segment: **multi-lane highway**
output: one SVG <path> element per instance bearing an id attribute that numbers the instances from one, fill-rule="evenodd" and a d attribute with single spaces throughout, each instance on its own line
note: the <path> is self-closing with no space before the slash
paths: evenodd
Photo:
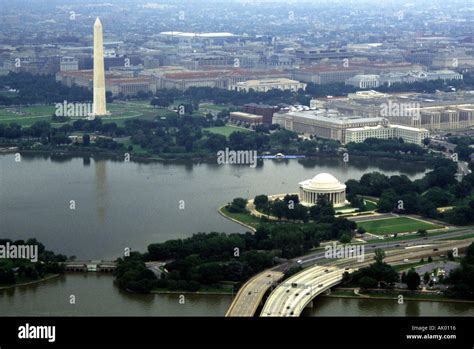
<path id="1" fill-rule="evenodd" d="M 286 280 L 273 290 L 264 305 L 261 315 L 265 317 L 272 316 L 299 316 L 304 309 L 313 299 L 313 298 L 336 285 L 342 281 L 344 272 L 352 272 L 360 268 L 373 263 L 373 253 L 368 253 L 364 261 L 360 262 L 354 258 L 350 259 L 347 258 L 333 261 L 325 265 L 316 265 L 306 269 Z M 474 239 L 468 239 L 457 241 L 445 241 L 416 246 L 411 246 L 387 252 L 385 260 L 388 263 L 413 262 L 425 257 L 444 254 L 456 247 L 460 249 L 468 246 Z"/>
<path id="2" fill-rule="evenodd" d="M 284 275 L 284 273 L 280 271 L 270 270 L 265 270 L 265 271 L 256 275 L 246 282 L 240 289 L 225 316 L 249 317 L 253 316 L 267 291 L 281 279 Z"/>

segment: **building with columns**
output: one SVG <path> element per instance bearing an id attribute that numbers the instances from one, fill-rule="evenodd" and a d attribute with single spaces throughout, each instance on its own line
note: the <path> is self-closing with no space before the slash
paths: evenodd
<path id="1" fill-rule="evenodd" d="M 321 173 L 312 178 L 299 183 L 299 197 L 300 203 L 307 206 L 311 206 L 316 204 L 319 197 L 324 196 L 332 203 L 335 208 L 344 206 L 349 203 L 346 200 L 346 185 L 342 183 L 332 175 L 328 173 Z"/>

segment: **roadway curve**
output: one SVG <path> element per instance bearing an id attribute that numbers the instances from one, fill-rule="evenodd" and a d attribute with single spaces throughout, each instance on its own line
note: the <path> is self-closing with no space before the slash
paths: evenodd
<path id="1" fill-rule="evenodd" d="M 266 270 L 256 275 L 246 282 L 239 290 L 225 316 L 254 316 L 257 309 L 267 291 L 271 288 L 272 284 L 265 284 L 265 280 L 268 281 L 267 276 L 269 273 L 280 272 L 280 274 L 274 274 L 273 282 L 278 282 L 283 276 L 284 272 L 288 270 L 291 266 L 297 265 L 298 260 L 303 267 L 308 267 L 317 263 L 320 264 L 330 261 L 325 258 L 325 250 L 320 250 L 304 256 L 298 257 L 281 264 L 271 269 Z M 402 241 L 382 242 L 377 242 L 364 244 L 365 250 L 365 254 L 378 248 L 384 249 L 387 254 L 389 250 L 409 247 L 417 244 L 431 242 L 442 239 L 461 236 L 470 233 L 474 232 L 474 226 L 465 226 L 456 231 L 450 232 L 440 235 L 432 236 L 428 235 L 427 237 Z"/>
<path id="2" fill-rule="evenodd" d="M 262 311 L 261 316 L 265 317 L 272 316 L 299 316 L 306 306 L 318 295 L 328 290 L 341 282 L 345 271 L 352 272 L 358 269 L 374 263 L 372 252 L 366 256 L 366 260 L 362 262 L 358 262 L 354 259 L 346 259 L 334 261 L 328 265 L 318 265 L 308 268 L 293 276 L 275 288 L 266 301 Z M 465 239 L 467 240 L 445 242 L 429 246 L 414 246 L 388 252 L 385 259 L 386 262 L 392 264 L 412 259 L 418 260 L 425 257 L 442 254 L 446 253 L 456 247 L 460 249 L 468 246 L 474 239 Z M 435 252 L 432 247 L 437 247 Z"/>

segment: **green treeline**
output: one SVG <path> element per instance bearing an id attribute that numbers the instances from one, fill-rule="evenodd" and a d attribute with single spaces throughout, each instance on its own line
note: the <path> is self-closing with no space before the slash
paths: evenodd
<path id="1" fill-rule="evenodd" d="M 44 245 L 36 239 L 21 240 L 13 241 L 9 239 L 0 239 L 0 244 L 3 248 L 14 245 L 17 247 L 22 246 L 37 246 L 38 256 L 38 261 L 33 261 L 25 259 L 13 258 L 0 258 L 0 285 L 12 285 L 18 282 L 24 282 L 37 280 L 42 278 L 48 274 L 64 273 L 64 265 L 61 263 L 66 261 L 67 257 L 63 255 L 53 253 L 52 251 L 46 250 Z"/>

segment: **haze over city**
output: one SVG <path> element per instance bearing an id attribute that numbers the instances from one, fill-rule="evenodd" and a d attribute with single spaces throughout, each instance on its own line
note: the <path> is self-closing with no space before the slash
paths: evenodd
<path id="1" fill-rule="evenodd" d="M 305 317 L 325 335 L 341 325 L 349 332 L 345 339 L 418 345 L 431 343 L 472 345 L 466 321 L 474 316 L 474 87 L 474 5 L 472 1 L 357 1 L 207 0 L 177 1 L 125 0 L 94 1 L 37 0 L 0 1 L 0 316 L 9 325 L 0 345 L 27 345 L 84 342 L 75 331 L 80 326 L 111 326 L 110 333 L 123 333 L 135 326 L 146 334 L 167 325 L 161 319 L 188 317 Z M 261 318 L 262 333 L 277 333 L 271 339 L 289 339 L 283 318 L 273 325 Z M 359 336 L 361 329 L 371 328 L 371 341 Z M 198 330 L 179 318 L 175 325 Z M 139 340 L 125 339 L 121 343 L 138 344 Z M 215 325 L 228 327 L 228 318 Z"/>

